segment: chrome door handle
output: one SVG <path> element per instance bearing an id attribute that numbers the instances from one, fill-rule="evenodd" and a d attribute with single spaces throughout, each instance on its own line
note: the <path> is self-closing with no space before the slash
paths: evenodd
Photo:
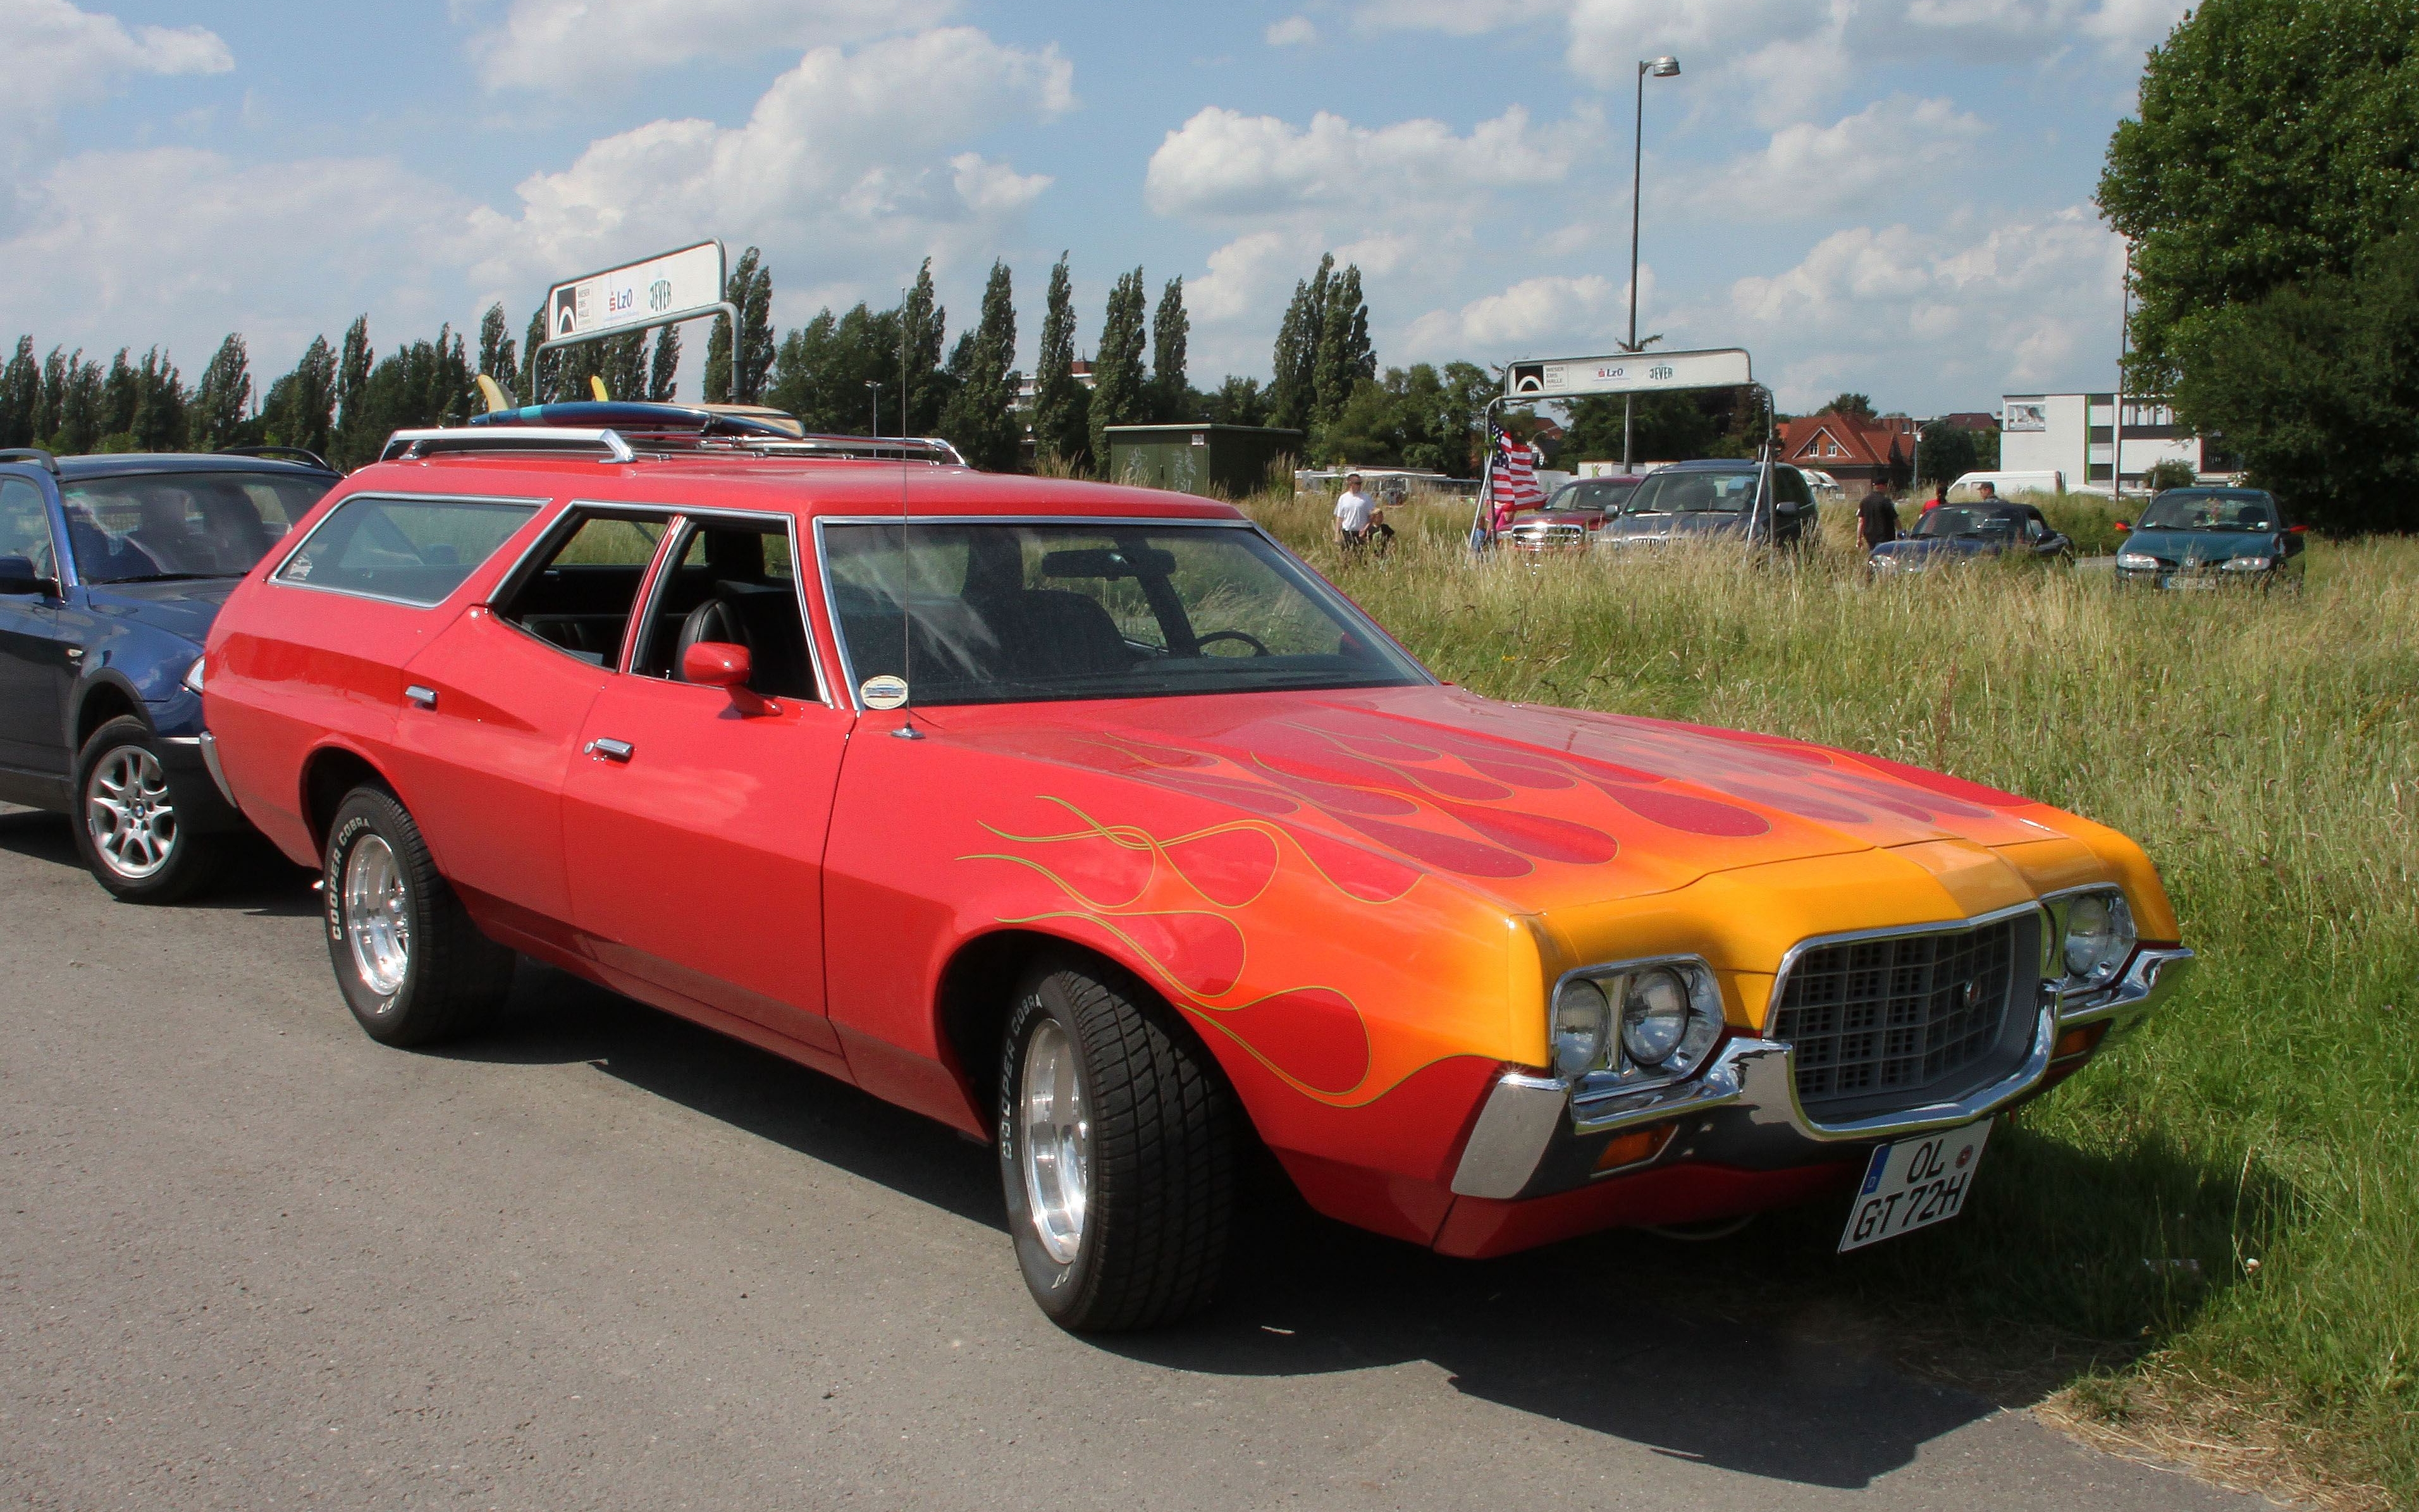
<path id="1" fill-rule="evenodd" d="M 634 748 L 630 743 L 611 738 L 596 738 L 588 743 L 584 748 L 585 753 L 598 759 L 625 764 L 634 753 Z"/>
<path id="2" fill-rule="evenodd" d="M 424 686 L 412 685 L 405 688 L 405 697 L 408 702 L 424 710 L 434 710 L 438 702 L 438 695 L 435 689 Z"/>

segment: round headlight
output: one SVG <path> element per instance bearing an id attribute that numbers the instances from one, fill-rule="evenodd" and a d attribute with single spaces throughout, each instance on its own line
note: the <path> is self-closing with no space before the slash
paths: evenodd
<path id="1" fill-rule="evenodd" d="M 1554 998 L 1552 1020 L 1552 1048 L 1555 1071 L 1562 1075 L 1576 1077 L 1591 1070 L 1602 1054 L 1609 1026 L 1610 1003 L 1598 984 L 1587 979 L 1575 979 L 1564 984 Z"/>
<path id="2" fill-rule="evenodd" d="M 2127 904 L 2121 894 L 2089 894 L 2076 899 L 2068 908 L 2064 957 L 2071 977 L 2093 985 L 2105 980 L 2120 967 L 2135 944 L 2135 929 Z"/>
<path id="3" fill-rule="evenodd" d="M 1630 980 L 1622 1011 L 1621 1037 L 1625 1052 L 1633 1062 L 1647 1069 L 1662 1065 L 1676 1052 L 1687 1033 L 1691 1004 L 1686 983 L 1678 973 L 1669 968 L 1657 968 L 1638 974 Z"/>

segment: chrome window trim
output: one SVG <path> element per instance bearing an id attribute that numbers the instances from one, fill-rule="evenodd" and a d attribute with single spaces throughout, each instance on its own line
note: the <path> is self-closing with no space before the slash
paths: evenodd
<path id="1" fill-rule="evenodd" d="M 633 671 L 640 630 L 651 623 L 668 575 L 677 564 L 668 554 L 696 523 L 724 521 L 746 524 L 778 523 L 791 548 L 793 595 L 798 607 L 818 695 L 811 702 L 838 708 L 821 652 L 806 590 L 808 577 L 796 515 L 784 511 L 708 508 L 678 510 L 655 561 L 648 569 L 650 575 L 639 609 L 634 610 L 633 633 L 625 638 L 620 670 L 632 676 L 648 676 Z M 565 511 L 587 508 L 605 509 L 612 507 L 604 501 L 586 501 L 574 499 Z M 650 681 L 677 681 L 650 677 Z"/>
<path id="2" fill-rule="evenodd" d="M 570 532 L 563 531 L 564 522 L 584 508 L 578 501 L 569 501 L 532 540 L 472 611 L 485 609 L 494 622 L 581 666 L 611 675 L 621 672 L 629 656 L 631 643 L 627 625 L 624 641 L 609 663 L 590 663 L 584 657 L 501 614 L 496 604 L 523 586 L 528 573 L 543 550 L 559 545 Z M 678 511 L 656 506 L 633 506 L 625 512 L 653 518 L 660 516 L 666 531 L 648 564 L 640 568 L 642 574 L 651 572 L 668 542 L 677 533 L 680 518 Z"/>
<path id="3" fill-rule="evenodd" d="M 286 548 L 264 576 L 264 582 L 270 586 L 396 605 L 424 611 L 435 610 L 451 602 L 478 572 L 495 559 L 496 551 L 473 565 L 451 593 L 433 603 L 286 579 L 282 576 L 293 561 L 338 514 L 357 501 L 501 505 L 531 508 L 532 514 L 520 528 L 525 527 L 554 501 L 550 499 L 517 496 L 421 493 L 366 488 L 335 501 L 310 529 Z"/>
<path id="4" fill-rule="evenodd" d="M 828 525 L 1036 525 L 1089 528 L 1183 528 L 1205 527 L 1245 530 L 1254 532 L 1334 594 L 1350 622 L 1364 627 L 1399 654 L 1432 687 L 1444 685 L 1430 670 L 1348 597 L 1257 523 L 1246 517 L 1174 516 L 1170 517 L 1005 515 L 945 516 L 819 516 L 814 517 L 816 553 L 821 588 L 847 682 L 845 692 L 852 711 L 866 712 L 858 695 L 858 683 L 845 635 L 838 617 L 824 527 Z M 1188 696 L 1222 696 L 1207 693 Z"/>

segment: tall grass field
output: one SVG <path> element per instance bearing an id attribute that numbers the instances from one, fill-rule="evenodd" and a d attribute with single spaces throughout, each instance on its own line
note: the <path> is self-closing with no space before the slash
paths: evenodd
<path id="1" fill-rule="evenodd" d="M 1864 579 L 1843 509 L 1828 508 L 1823 545 L 1793 560 L 1756 563 L 1735 549 L 1473 562 L 1462 545 L 1468 514 L 1434 504 L 1393 511 L 1400 537 L 1385 558 L 1344 560 L 1330 543 L 1327 502 L 1271 492 L 1245 506 L 1446 678 L 1495 697 L 1688 720 L 1795 736 L 1945 770 L 2075 810 L 2136 837 L 2158 863 L 2201 964 L 2162 1019 L 1994 1133 L 1974 1198 L 1957 1220 L 1869 1251 L 1834 1257 L 1836 1214 L 1782 1216 L 1689 1257 L 1740 1281 L 1785 1273 L 1858 1306 L 1921 1311 L 1985 1351 L 2033 1353 L 2053 1416 L 2236 1479 L 2346 1506 L 2419 1506 L 2419 542 L 2315 543 L 2302 592 L 2167 594 L 2118 589 L 2105 571 L 1990 563 L 1878 584 Z M 2053 512 L 2080 539 L 2107 527 Z"/>

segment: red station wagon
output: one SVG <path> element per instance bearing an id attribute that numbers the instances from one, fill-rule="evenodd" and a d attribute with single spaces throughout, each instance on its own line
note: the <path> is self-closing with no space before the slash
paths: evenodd
<path id="1" fill-rule="evenodd" d="M 464 1030 L 503 996 L 516 951 L 755 1043 L 996 1144 L 1013 1247 L 1036 1301 L 1071 1329 L 1140 1328 L 1203 1306 L 1250 1237 L 1235 1207 L 1245 1155 L 1263 1146 L 1315 1209 L 1453 1256 L 1491 1256 L 1615 1225 L 1699 1225 L 1816 1197 L 1845 1205 L 1844 1250 L 1954 1215 L 1973 1188 L 1992 1118 L 2068 1076 L 2142 1022 L 2190 960 L 2165 893 L 2137 845 L 2093 823 L 1986 786 L 1786 739 L 1491 702 L 1440 683 L 1347 600 L 1229 505 L 1178 494 L 974 472 L 948 460 L 841 460 L 696 410 L 624 406 L 614 429 L 524 424 L 397 434 L 386 459 L 348 477 L 240 585 L 215 624 L 203 664 L 208 760 L 226 795 L 290 856 L 323 868 L 328 948 L 345 998 L 373 1038 L 409 1046 Z"/>

